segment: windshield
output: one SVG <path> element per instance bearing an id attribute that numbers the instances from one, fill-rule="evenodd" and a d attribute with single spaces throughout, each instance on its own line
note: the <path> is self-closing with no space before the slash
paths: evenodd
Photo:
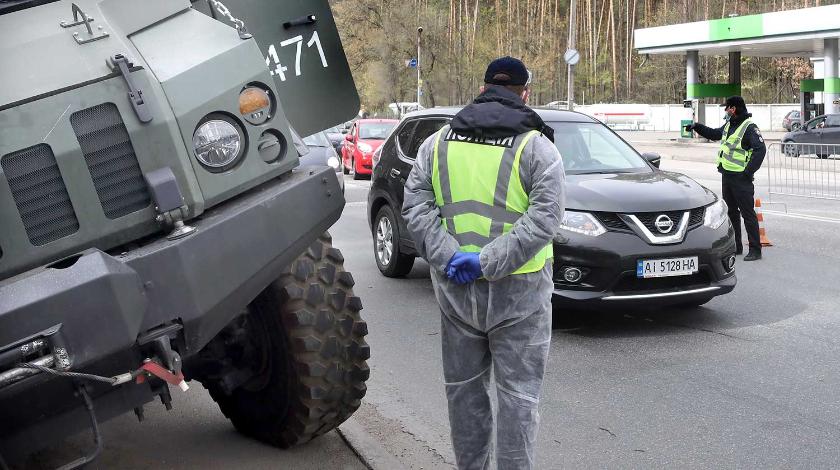
<path id="1" fill-rule="evenodd" d="M 635 173 L 652 171 L 646 161 L 634 150 L 605 126 L 599 123 L 553 122 L 548 123 L 555 131 L 555 144 L 561 155 L 567 174 L 605 173 Z"/>
<path id="2" fill-rule="evenodd" d="M 383 140 L 387 137 L 391 130 L 395 127 L 396 123 L 386 122 L 388 123 L 366 123 L 360 125 L 359 134 L 359 138 L 365 140 Z"/>
<path id="3" fill-rule="evenodd" d="M 305 137 L 303 140 L 306 145 L 311 146 L 326 147 L 330 146 L 330 142 L 324 134 L 323 132 L 321 132 Z"/>

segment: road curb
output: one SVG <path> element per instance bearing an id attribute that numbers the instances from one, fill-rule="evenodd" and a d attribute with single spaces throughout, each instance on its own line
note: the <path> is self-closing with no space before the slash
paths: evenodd
<path id="1" fill-rule="evenodd" d="M 386 450 L 380 442 L 367 432 L 358 420 L 353 415 L 337 428 L 337 431 L 347 444 L 367 467 L 372 470 L 382 470 L 401 469 L 406 467 Z"/>

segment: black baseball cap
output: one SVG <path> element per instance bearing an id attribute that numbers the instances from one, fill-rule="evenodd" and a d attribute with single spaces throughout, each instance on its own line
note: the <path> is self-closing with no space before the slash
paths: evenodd
<path id="1" fill-rule="evenodd" d="M 734 107 L 737 109 L 746 109 L 746 105 L 744 99 L 740 96 L 731 96 L 726 99 L 726 101 L 720 106 L 725 108 Z"/>
<path id="2" fill-rule="evenodd" d="M 484 82 L 488 84 L 507 86 L 514 86 L 529 85 L 531 74 L 521 60 L 508 56 L 494 59 L 487 67 L 484 78 Z M 495 76 L 501 74 L 507 75 L 508 79 L 496 79 Z"/>

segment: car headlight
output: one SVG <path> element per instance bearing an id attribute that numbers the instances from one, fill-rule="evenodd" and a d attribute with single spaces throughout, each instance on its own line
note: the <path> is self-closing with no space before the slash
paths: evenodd
<path id="1" fill-rule="evenodd" d="M 363 142 L 359 142 L 358 145 L 359 150 L 363 152 L 364 153 L 369 153 L 374 149 L 368 144 Z"/>
<path id="2" fill-rule="evenodd" d="M 240 127 L 230 118 L 224 115 L 209 115 L 198 127 L 194 133 L 193 138 L 194 154 L 199 162 L 212 171 L 223 171 L 233 166 L 244 153 L 244 138 Z"/>
<path id="3" fill-rule="evenodd" d="M 705 208 L 704 225 L 713 229 L 719 228 L 724 222 L 728 220 L 728 208 L 726 204 L 722 199 L 718 199 L 716 202 L 710 205 Z"/>
<path id="4" fill-rule="evenodd" d="M 563 217 L 560 228 L 571 232 L 591 236 L 598 236 L 607 232 L 604 227 L 593 215 L 587 212 L 572 211 L 566 210 Z"/>
<path id="5" fill-rule="evenodd" d="M 336 170 L 338 170 L 340 166 L 340 164 L 339 159 L 334 156 L 332 156 L 328 158 L 327 163 L 329 166 Z"/>

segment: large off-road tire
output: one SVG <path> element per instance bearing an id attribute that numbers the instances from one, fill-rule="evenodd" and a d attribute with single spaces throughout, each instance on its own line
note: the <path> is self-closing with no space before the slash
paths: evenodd
<path id="1" fill-rule="evenodd" d="M 370 355 L 369 347 L 364 340 L 368 327 L 358 314 L 362 307 L 360 299 L 352 294 L 354 282 L 351 274 L 343 269 L 343 256 L 332 244 L 330 234 L 325 234 L 313 243 L 290 267 L 289 271 L 266 288 L 249 306 L 245 321 L 251 323 L 248 341 L 262 352 L 254 356 L 261 358 L 250 365 L 258 374 L 228 395 L 219 387 L 209 386 L 210 394 L 239 432 L 283 448 L 306 442 L 335 428 L 349 417 L 360 405 L 361 398 L 365 395 L 369 369 L 366 362 Z"/>

